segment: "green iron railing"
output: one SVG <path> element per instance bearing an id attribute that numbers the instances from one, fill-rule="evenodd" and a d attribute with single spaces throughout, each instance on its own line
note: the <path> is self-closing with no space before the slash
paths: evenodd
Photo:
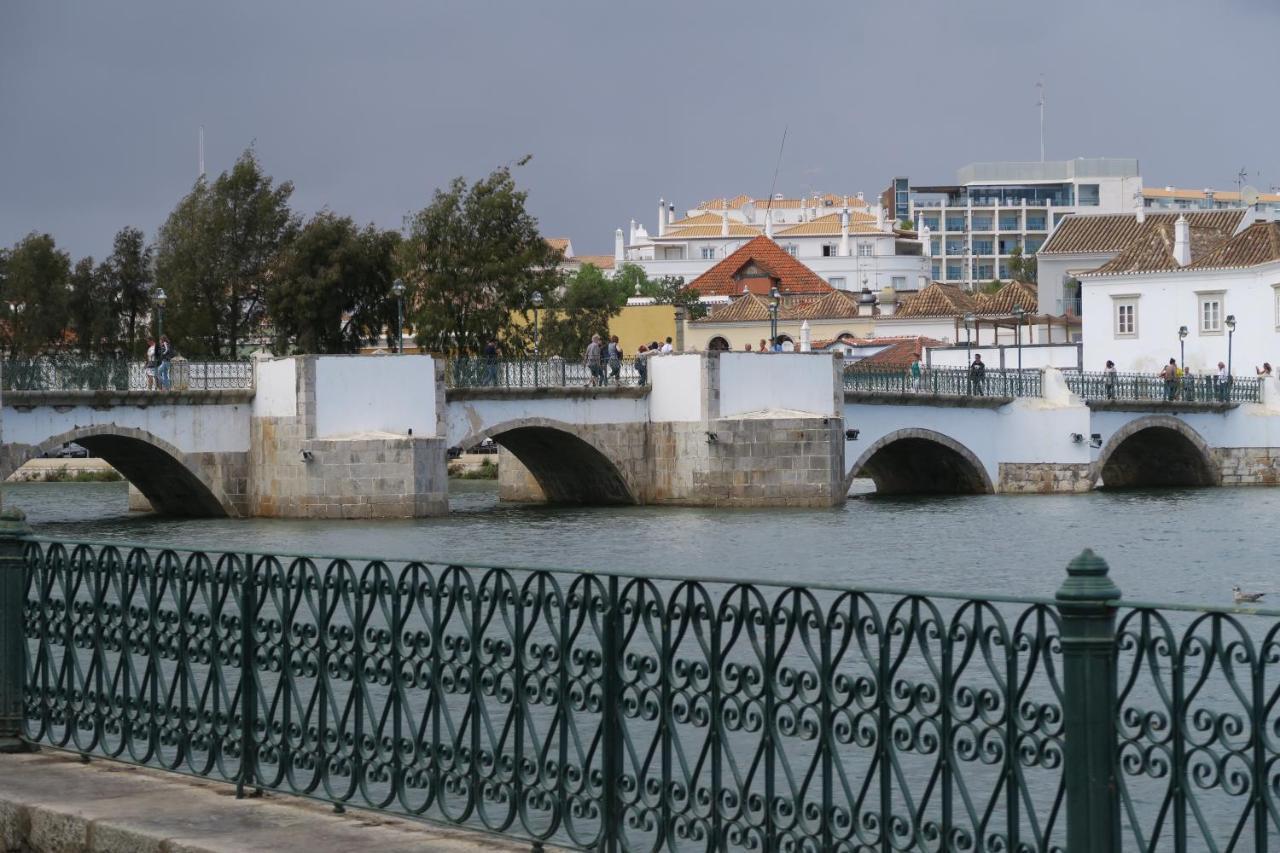
<path id="1" fill-rule="evenodd" d="M 1064 371 L 1063 375 L 1072 392 L 1089 401 L 1168 401 L 1241 403 L 1261 401 L 1261 384 L 1257 377 L 1234 376 L 1225 381 L 1219 381 L 1215 375 L 1193 375 L 1169 382 L 1153 374 Z"/>
<path id="2" fill-rule="evenodd" d="M 18 517 L 0 520 L 0 690 L 0 745 L 33 744 L 115 759 L 270 790 L 399 813 L 582 850 L 723 850 L 1266 851 L 1280 826 L 1280 612 L 1122 603 L 1102 561 L 1085 552 L 1053 599 L 964 598 L 938 593 L 338 558 L 206 552 L 32 539 Z"/>
<path id="3" fill-rule="evenodd" d="M 43 356 L 31 358 L 4 359 L 0 364 L 0 379 L 4 391 L 51 391 L 248 390 L 254 387 L 253 365 L 250 361 L 230 362 L 203 362 L 180 359 L 169 362 L 167 371 L 149 370 L 144 362 L 123 359 L 85 360 L 73 357 Z"/>
<path id="4" fill-rule="evenodd" d="M 1037 369 L 1011 370 L 987 369 L 982 379 L 974 380 L 966 368 L 925 368 L 918 379 L 912 376 L 909 370 L 883 370 L 861 369 L 854 365 L 844 371 L 845 390 L 894 393 L 916 393 L 930 395 L 959 396 L 1036 397 L 1041 396 L 1041 372 Z"/>
<path id="5" fill-rule="evenodd" d="M 616 376 L 607 360 L 602 362 L 600 374 L 594 375 L 586 363 L 557 358 L 537 359 L 491 359 L 478 357 L 452 359 L 447 363 L 445 376 L 447 387 L 466 388 L 490 387 L 503 388 L 528 388 L 600 385 L 604 387 L 615 386 L 632 386 L 645 384 L 645 377 L 634 367 L 634 357 L 619 362 Z"/>

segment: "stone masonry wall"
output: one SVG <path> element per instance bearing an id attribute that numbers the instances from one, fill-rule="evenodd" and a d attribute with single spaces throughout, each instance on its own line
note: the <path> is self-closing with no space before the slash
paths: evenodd
<path id="1" fill-rule="evenodd" d="M 1016 494 L 1068 494 L 1085 493 L 1093 490 L 1095 479 L 1092 464 L 1068 463 L 1001 463 L 999 465 L 998 492 Z"/>
<path id="2" fill-rule="evenodd" d="M 1280 485 L 1280 448 L 1255 447 L 1243 448 L 1214 448 L 1213 454 L 1222 474 L 1221 482 L 1222 486 L 1243 485 L 1260 485 L 1269 486 Z"/>
<path id="3" fill-rule="evenodd" d="M 545 501 L 545 495 L 530 471 L 506 448 L 499 446 L 498 459 L 498 497 L 500 501 L 531 503 L 540 503 Z"/>

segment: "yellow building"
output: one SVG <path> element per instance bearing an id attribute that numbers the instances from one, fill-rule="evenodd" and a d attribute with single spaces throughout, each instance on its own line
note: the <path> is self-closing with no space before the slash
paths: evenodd
<path id="1" fill-rule="evenodd" d="M 798 345 L 801 340 L 801 326 L 808 321 L 811 342 L 828 341 L 842 337 L 867 338 L 874 332 L 875 320 L 869 308 L 860 313 L 857 294 L 834 290 L 822 297 L 780 296 L 777 329 L 779 337 Z M 684 339 L 685 350 L 745 350 L 749 344 L 754 351 L 771 333 L 770 299 L 753 293 L 746 293 L 727 304 L 716 307 L 706 317 L 686 323 Z"/>
<path id="2" fill-rule="evenodd" d="M 672 305 L 648 304 L 650 305 L 626 305 L 609 323 L 609 334 L 617 336 L 624 352 L 633 354 L 640 344 L 646 344 L 656 341 L 661 343 L 668 337 L 674 338 L 676 334 L 675 309 Z"/>

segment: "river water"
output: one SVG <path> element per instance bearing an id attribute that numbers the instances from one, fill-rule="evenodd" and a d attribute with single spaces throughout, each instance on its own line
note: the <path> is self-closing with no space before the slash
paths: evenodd
<path id="1" fill-rule="evenodd" d="M 1087 546 L 1106 558 L 1126 598 L 1230 605 L 1233 582 L 1247 589 L 1278 589 L 1270 520 L 1280 516 L 1280 490 L 1257 488 L 1147 491 L 1064 496 L 857 497 L 833 509 L 554 508 L 499 503 L 492 482 L 454 481 L 448 517 L 399 521 L 183 520 L 127 512 L 125 483 L 40 483 L 3 485 L 4 504 L 23 508 L 38 533 L 60 537 L 171 545 L 204 549 L 411 558 L 479 565 L 529 566 L 761 580 L 923 588 L 950 592 L 1050 596 L 1062 579 L 1066 563 Z"/>

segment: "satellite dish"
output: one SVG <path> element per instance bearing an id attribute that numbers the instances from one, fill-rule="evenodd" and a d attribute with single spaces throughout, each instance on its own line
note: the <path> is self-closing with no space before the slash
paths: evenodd
<path id="1" fill-rule="evenodd" d="M 1251 186 L 1244 186 L 1241 191 L 1241 200 L 1245 207 L 1251 207 L 1257 204 L 1259 200 L 1260 194 L 1258 190 Z"/>

